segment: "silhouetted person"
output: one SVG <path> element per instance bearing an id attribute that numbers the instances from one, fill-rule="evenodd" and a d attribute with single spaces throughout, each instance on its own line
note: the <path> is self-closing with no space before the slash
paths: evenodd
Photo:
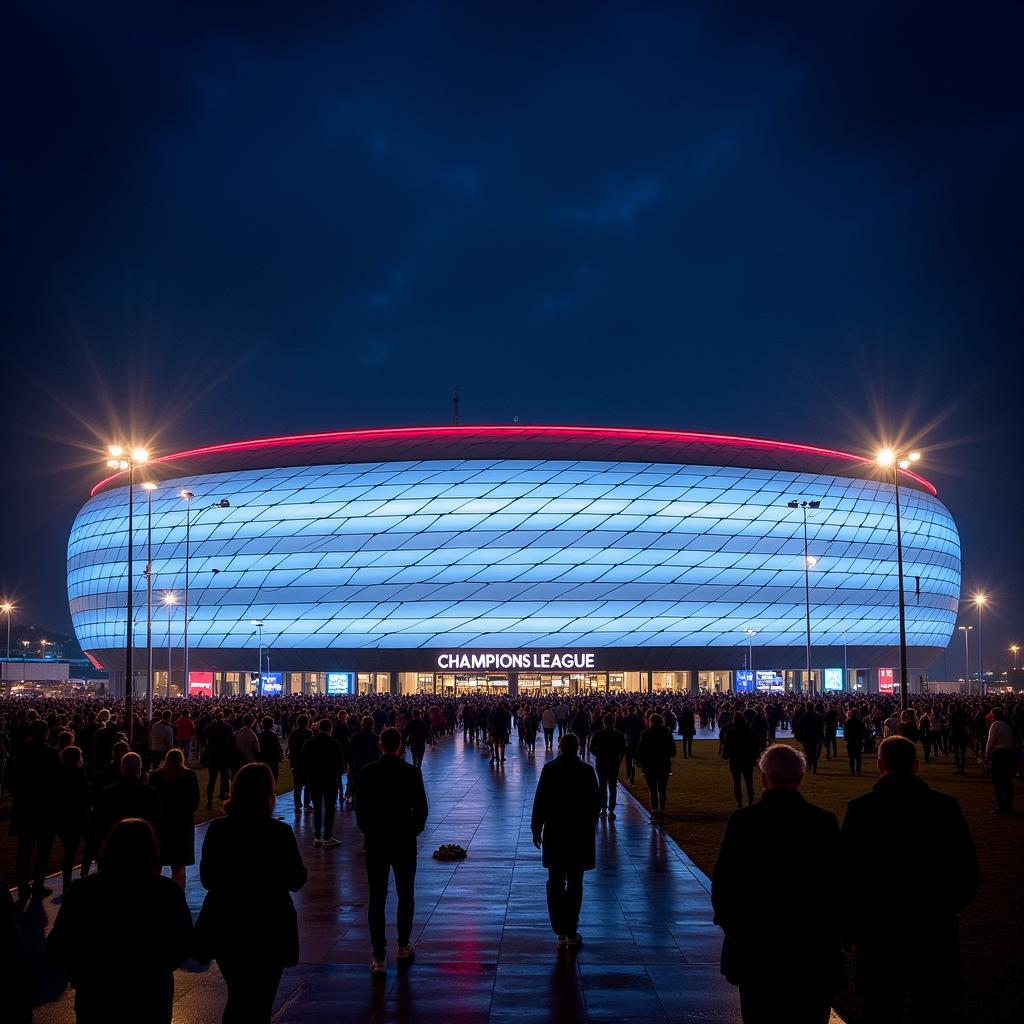
<path id="1" fill-rule="evenodd" d="M 153 787 L 142 781 L 142 759 L 137 753 L 129 752 L 120 758 L 120 778 L 99 792 L 96 798 L 94 821 L 95 848 L 101 847 L 110 831 L 118 821 L 127 818 L 141 818 L 149 822 L 155 831 L 159 830 L 161 818 L 160 795 Z"/>
<path id="2" fill-rule="evenodd" d="M 413 765 L 421 768 L 430 731 L 428 724 L 424 722 L 418 709 L 414 709 L 403 733 L 403 743 L 410 751 Z"/>
<path id="3" fill-rule="evenodd" d="M 724 738 L 723 756 L 728 762 L 733 781 L 734 796 L 738 808 L 743 806 L 741 782 L 745 783 L 748 804 L 754 804 L 753 771 L 759 755 L 759 743 L 742 713 L 736 712 Z"/>
<path id="4" fill-rule="evenodd" d="M 1013 727 L 1006 720 L 1002 708 L 995 707 L 991 710 L 993 720 L 988 731 L 985 748 L 985 758 L 989 765 L 992 784 L 995 790 L 996 806 L 994 814 L 1012 814 L 1013 794 L 1013 776 L 1017 763 L 1018 742 Z"/>
<path id="5" fill-rule="evenodd" d="M 683 758 L 687 759 L 693 757 L 693 742 L 696 731 L 696 722 L 693 709 L 688 703 L 683 705 L 678 717 L 678 730 L 683 742 Z"/>
<path id="6" fill-rule="evenodd" d="M 207 892 L 196 926 L 196 956 L 202 960 L 216 959 L 229 993 L 222 1020 L 226 1024 L 265 1024 L 270 1021 L 273 1004 L 284 968 L 297 964 L 299 951 L 296 914 L 290 894 L 303 887 L 308 876 L 291 827 L 273 817 L 275 799 L 272 774 L 265 764 L 254 761 L 240 769 L 233 781 L 224 816 L 209 823 L 201 854 L 200 877 Z"/>
<path id="7" fill-rule="evenodd" d="M 172 878 L 184 889 L 186 878 L 186 867 L 195 864 L 194 814 L 200 803 L 200 789 L 197 774 L 184 764 L 184 752 L 179 747 L 168 750 L 160 767 L 150 778 L 150 784 L 160 795 L 161 817 L 158 835 L 160 848 L 161 864 L 170 866 Z"/>
<path id="8" fill-rule="evenodd" d="M 308 789 L 302 755 L 305 744 L 313 735 L 309 727 L 309 716 L 301 713 L 296 720 L 296 727 L 290 733 L 288 737 L 288 757 L 293 779 L 293 799 L 295 812 L 300 812 L 303 806 L 312 810 L 312 801 Z"/>
<path id="9" fill-rule="evenodd" d="M 261 729 L 257 736 L 259 751 L 258 760 L 268 765 L 276 782 L 278 778 L 280 763 L 284 756 L 280 741 L 274 729 L 274 719 L 269 716 L 264 716 L 261 721 Z"/>
<path id="10" fill-rule="evenodd" d="M 860 710 L 854 707 L 849 709 L 844 724 L 844 741 L 846 746 L 851 775 L 861 775 L 862 759 L 866 738 L 867 728 L 860 715 Z"/>
<path id="11" fill-rule="evenodd" d="M 650 791 L 651 815 L 651 824 L 659 824 L 663 822 L 667 800 L 667 785 L 671 770 L 671 763 L 677 752 L 675 741 L 659 714 L 652 714 L 649 719 L 649 727 L 641 733 L 636 750 L 636 761 L 640 766 Z"/>
<path id="12" fill-rule="evenodd" d="M 592 734 L 590 741 L 590 750 L 594 758 L 600 793 L 600 813 L 603 817 L 607 813 L 611 818 L 615 818 L 615 812 L 619 771 L 625 752 L 625 742 L 623 734 L 614 728 L 615 722 L 614 715 L 604 715 L 602 722 L 603 727 Z"/>
<path id="13" fill-rule="evenodd" d="M 25 741 L 16 750 L 7 771 L 7 785 L 12 795 L 10 832 L 17 837 L 16 872 L 19 900 L 26 901 L 31 895 L 41 899 L 52 892 L 44 883 L 57 825 L 58 801 L 58 785 L 60 765 L 56 751 L 45 744 L 46 724 L 40 720 L 31 723 Z"/>
<path id="14" fill-rule="evenodd" d="M 798 719 L 794 719 L 794 735 L 802 745 L 808 769 L 813 774 L 817 773 L 818 760 L 825 733 L 825 722 L 823 717 L 816 709 L 812 702 L 807 702 L 803 712 Z"/>
<path id="15" fill-rule="evenodd" d="M 31 1024 L 33 995 L 32 976 L 28 954 L 15 917 L 15 906 L 4 878 L 0 878 L 0 958 L 5 978 L 2 999 L 5 1024 Z"/>
<path id="16" fill-rule="evenodd" d="M 189 955 L 192 926 L 191 916 L 181 888 L 171 879 L 160 876 L 155 835 L 149 822 L 135 818 L 117 822 L 98 855 L 99 873 L 76 881 L 64 895 L 64 900 L 46 944 L 51 957 L 63 967 L 76 991 L 75 1008 L 78 1024 L 170 1024 L 174 989 L 173 972 Z M 145 942 L 125 931 L 130 922 L 145 923 Z"/>
<path id="17" fill-rule="evenodd" d="M 234 732 L 231 726 L 225 719 L 222 711 L 217 708 L 212 722 L 208 723 L 204 731 L 204 745 L 201 763 L 208 768 L 207 801 L 206 808 L 211 811 L 215 786 L 219 779 L 219 795 L 222 802 L 227 798 L 235 758 L 234 739 Z"/>
<path id="18" fill-rule="evenodd" d="M 56 832 L 62 844 L 62 871 L 64 892 L 71 886 L 74 864 L 80 847 L 88 829 L 90 806 L 90 790 L 82 759 L 82 751 L 76 746 L 68 746 L 60 754 L 61 761 L 58 782 L 58 799 L 56 823 Z"/>
<path id="19" fill-rule="evenodd" d="M 335 811 L 341 775 L 345 768 L 344 754 L 341 745 L 332 736 L 333 722 L 328 718 L 323 718 L 318 724 L 317 732 L 306 743 L 303 749 L 303 762 L 307 783 L 313 804 L 314 824 L 314 846 L 337 846 L 339 841 L 333 835 Z"/>
<path id="20" fill-rule="evenodd" d="M 849 802 L 842 829 L 847 867 L 865 893 L 883 893 L 891 888 L 893 863 L 907 866 L 913 872 L 914 891 L 923 897 L 914 901 L 913 913 L 878 920 L 873 899 L 851 901 L 847 937 L 855 944 L 857 984 L 864 1001 L 865 1021 L 869 1024 L 886 1024 L 901 1020 L 905 996 L 909 993 L 913 1021 L 940 1024 L 951 1021 L 960 986 L 960 957 L 957 915 L 975 898 L 980 870 L 971 836 L 957 799 L 934 791 L 916 774 L 918 766 L 915 743 L 899 736 L 883 739 L 877 753 L 880 778 L 871 791 Z"/>
<path id="21" fill-rule="evenodd" d="M 577 928 L 583 897 L 583 875 L 595 866 L 595 830 L 601 807 L 601 795 L 594 769 L 579 758 L 579 738 L 574 732 L 565 732 L 559 741 L 559 756 L 544 766 L 535 793 L 531 821 L 533 844 L 543 852 L 543 866 L 548 869 L 547 900 L 550 922 L 560 947 L 577 946 L 583 941 Z"/>
<path id="22" fill-rule="evenodd" d="M 356 805 L 357 823 L 364 836 L 369 893 L 368 920 L 372 950 L 371 970 L 377 975 L 386 972 L 385 906 L 390 873 L 394 872 L 397 901 L 398 959 L 407 961 L 414 953 L 411 938 L 414 910 L 414 889 L 417 851 L 416 840 L 425 827 L 428 808 L 421 770 L 403 760 L 401 735 L 396 728 L 386 728 L 380 735 L 380 759 L 363 766 L 360 772 Z"/>
<path id="23" fill-rule="evenodd" d="M 798 791 L 805 771 L 804 755 L 784 744 L 770 746 L 759 759 L 763 794 L 758 802 L 731 814 L 712 877 L 712 900 L 716 921 L 724 932 L 720 971 L 728 981 L 739 987 L 742 1018 L 745 1024 L 827 1024 L 832 997 L 844 984 L 839 914 L 822 913 L 820 888 L 810 883 L 789 887 L 785 914 L 778 914 L 778 889 L 766 883 L 763 868 L 771 865 L 803 863 L 809 855 L 818 863 L 836 866 L 841 863 L 840 831 L 835 815 L 806 801 Z M 799 973 L 790 983 L 779 984 L 793 955 L 799 956 Z"/>
<path id="24" fill-rule="evenodd" d="M 358 802 L 358 781 L 363 767 L 375 761 L 380 758 L 379 738 L 375 731 L 374 719 L 368 715 L 362 718 L 360 722 L 360 728 L 352 738 L 351 743 L 351 761 L 349 766 L 347 794 L 352 796 L 354 802 Z"/>

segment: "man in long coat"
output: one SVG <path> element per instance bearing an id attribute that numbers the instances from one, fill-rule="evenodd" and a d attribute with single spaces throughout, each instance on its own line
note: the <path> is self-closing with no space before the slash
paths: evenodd
<path id="1" fill-rule="evenodd" d="M 531 822 L 534 846 L 543 851 L 543 864 L 548 869 L 547 898 L 550 920 L 560 947 L 577 946 L 583 941 L 577 930 L 583 895 L 583 874 L 595 867 L 595 830 L 601 807 L 600 793 L 594 769 L 579 759 L 579 739 L 574 733 L 566 732 L 559 741 L 559 756 L 547 764 L 543 770 L 536 791 Z"/>

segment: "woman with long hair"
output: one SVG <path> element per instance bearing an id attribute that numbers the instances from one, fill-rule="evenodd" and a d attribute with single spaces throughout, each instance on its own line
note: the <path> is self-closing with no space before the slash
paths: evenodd
<path id="1" fill-rule="evenodd" d="M 229 993 L 222 1020 L 224 1024 L 268 1024 L 284 967 L 298 963 L 298 932 L 296 915 L 290 894 L 301 889 L 308 877 L 291 827 L 273 816 L 275 800 L 272 772 L 263 762 L 252 762 L 243 766 L 233 779 L 224 817 L 210 821 L 202 850 L 199 875 L 207 893 L 196 927 L 196 956 L 202 960 L 216 959 Z"/>
<path id="2" fill-rule="evenodd" d="M 162 864 L 171 867 L 171 877 L 184 889 L 186 878 L 186 867 L 195 863 L 194 814 L 200 804 L 200 789 L 197 774 L 185 765 L 183 750 L 171 747 L 165 754 L 161 765 L 150 777 L 150 784 L 159 792 L 161 799 L 161 817 L 159 835 Z"/>
<path id="3" fill-rule="evenodd" d="M 48 953 L 65 970 L 76 992 L 75 1009 L 78 1024 L 171 1023 L 174 989 L 173 971 L 188 957 L 192 928 L 191 915 L 180 886 L 159 874 L 159 856 L 156 837 L 150 824 L 141 818 L 127 818 L 115 824 L 98 855 L 99 872 L 74 883 L 66 893 L 47 943 Z M 147 923 L 145 942 L 130 932 L 131 921 Z M 117 974 L 112 986 L 111 964 L 117 962 Z"/>

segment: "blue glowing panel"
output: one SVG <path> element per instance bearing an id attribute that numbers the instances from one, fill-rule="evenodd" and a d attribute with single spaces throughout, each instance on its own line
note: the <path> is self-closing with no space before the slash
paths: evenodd
<path id="1" fill-rule="evenodd" d="M 355 692 L 354 679 L 354 673 L 350 672 L 328 672 L 326 675 L 326 694 L 329 696 L 339 696 L 350 695 Z"/>
<path id="2" fill-rule="evenodd" d="M 256 469 L 188 476 L 164 482 L 152 494 L 153 586 L 158 607 L 164 592 L 184 593 L 185 509 L 177 493 L 184 487 L 195 492 L 191 533 L 189 642 L 194 649 L 257 648 L 252 620 L 262 620 L 265 644 L 276 649 L 337 649 L 458 647 L 736 647 L 753 628 L 759 645 L 800 647 L 805 641 L 802 518 L 785 505 L 790 496 L 822 501 L 808 519 L 815 645 L 894 646 L 898 641 L 893 487 L 872 480 L 738 467 L 528 460 L 452 460 Z M 126 598 L 127 491 L 123 488 L 101 491 L 78 513 L 68 543 L 68 589 L 74 628 L 85 650 L 115 650 L 124 642 Z M 960 584 L 960 545 L 953 519 L 938 499 L 918 489 L 902 492 L 908 643 L 912 646 L 945 647 L 954 628 Z M 147 497 L 139 492 L 135 512 L 135 567 L 144 566 L 147 534 Z M 145 643 L 145 581 L 140 570 L 135 578 L 136 643 Z M 170 618 L 171 644 L 181 645 L 181 604 Z M 212 507 L 226 497 L 230 508 Z"/>

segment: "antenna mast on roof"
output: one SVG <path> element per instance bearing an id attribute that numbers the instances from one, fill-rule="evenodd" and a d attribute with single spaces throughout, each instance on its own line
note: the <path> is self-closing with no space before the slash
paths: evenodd
<path id="1" fill-rule="evenodd" d="M 456 386 L 453 393 L 452 400 L 452 423 L 457 426 L 459 423 L 459 394 L 458 387 Z"/>

